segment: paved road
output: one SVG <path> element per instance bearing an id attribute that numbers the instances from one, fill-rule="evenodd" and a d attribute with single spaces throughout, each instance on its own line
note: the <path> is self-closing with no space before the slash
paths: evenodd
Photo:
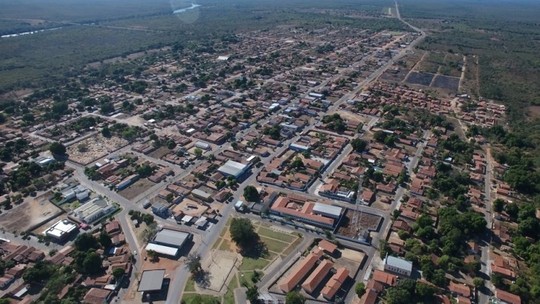
<path id="1" fill-rule="evenodd" d="M 490 246 L 490 236 L 489 231 L 491 231 L 493 222 L 492 199 L 492 189 L 493 185 L 492 181 L 493 177 L 493 163 L 494 161 L 491 154 L 491 150 L 488 145 L 485 150 L 486 158 L 486 170 L 484 180 L 484 192 L 486 205 L 485 220 L 486 218 L 488 232 L 484 236 L 481 245 L 481 267 L 480 271 L 484 278 L 489 278 L 491 271 L 491 261 L 489 257 L 491 249 Z M 495 288 L 491 281 L 486 280 L 485 288 L 478 289 L 478 303 L 481 304 L 489 303 L 489 298 L 494 294 Z"/>

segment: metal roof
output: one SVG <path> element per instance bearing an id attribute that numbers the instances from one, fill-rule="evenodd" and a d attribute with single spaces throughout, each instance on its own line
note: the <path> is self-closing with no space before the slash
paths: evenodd
<path id="1" fill-rule="evenodd" d="M 224 174 L 233 176 L 237 177 L 241 175 L 246 170 L 247 166 L 247 165 L 235 161 L 229 160 L 226 163 L 218 169 L 218 171 Z"/>
<path id="2" fill-rule="evenodd" d="M 409 261 L 399 258 L 392 256 L 387 256 L 385 260 L 385 264 L 390 266 L 409 271 L 409 272 L 412 271 L 413 265 L 413 263 Z"/>
<path id="3" fill-rule="evenodd" d="M 175 257 L 178 253 L 178 248 L 151 243 L 148 243 L 146 247 L 145 248 L 148 252 L 148 250 L 152 250 L 160 254 L 171 256 Z"/>
<path id="4" fill-rule="evenodd" d="M 167 245 L 179 248 L 183 245 L 188 238 L 189 237 L 189 233 L 167 229 L 163 229 L 157 233 L 154 239 L 154 242 L 164 245 Z"/>
<path id="5" fill-rule="evenodd" d="M 342 209 L 341 207 L 325 204 L 319 203 L 315 203 L 315 205 L 313 209 L 314 212 L 318 213 L 322 213 L 333 216 L 333 217 L 337 218 L 341 215 Z"/>
<path id="6" fill-rule="evenodd" d="M 161 290 L 164 277 L 165 273 L 165 269 L 158 269 L 154 270 L 147 270 L 143 271 L 139 284 L 138 291 L 142 292 L 147 291 L 156 291 Z"/>

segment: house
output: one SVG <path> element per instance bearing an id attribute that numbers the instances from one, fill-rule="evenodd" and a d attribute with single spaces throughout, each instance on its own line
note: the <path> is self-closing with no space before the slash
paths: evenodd
<path id="1" fill-rule="evenodd" d="M 375 270 L 373 273 L 373 281 L 380 283 L 386 286 L 395 286 L 397 283 L 398 277 L 395 275 L 385 272 L 386 271 Z"/>
<path id="2" fill-rule="evenodd" d="M 467 298 L 470 298 L 471 296 L 471 292 L 470 287 L 464 284 L 459 284 L 452 281 L 450 281 L 448 288 L 452 293 L 455 296 L 459 296 Z"/>
<path id="3" fill-rule="evenodd" d="M 495 292 L 495 297 L 499 300 L 501 304 L 521 304 L 521 298 L 517 295 L 498 289 L 496 289 Z"/>
<path id="4" fill-rule="evenodd" d="M 385 271 L 387 271 L 395 273 L 403 276 L 410 277 L 411 275 L 413 266 L 412 262 L 399 258 L 392 256 L 387 255 L 387 256 L 384 261 L 384 267 Z"/>

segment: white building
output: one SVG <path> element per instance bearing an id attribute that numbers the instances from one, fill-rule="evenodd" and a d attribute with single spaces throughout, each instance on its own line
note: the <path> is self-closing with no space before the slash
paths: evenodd
<path id="1" fill-rule="evenodd" d="M 86 203 L 81 206 L 73 211 L 73 217 L 84 223 L 89 224 L 93 223 L 98 220 L 112 213 L 116 210 L 116 207 L 108 202 L 108 201 L 100 197 L 97 197 Z"/>
<path id="2" fill-rule="evenodd" d="M 412 272 L 413 264 L 412 262 L 399 258 L 392 256 L 387 255 L 384 261 L 384 267 L 385 271 L 391 272 L 400 275 L 408 277 L 410 277 Z"/>
<path id="3" fill-rule="evenodd" d="M 59 221 L 53 225 L 44 232 L 44 236 L 45 235 L 57 241 L 63 241 L 78 229 L 78 226 L 74 223 L 66 219 Z"/>
<path id="4" fill-rule="evenodd" d="M 224 164 L 224 165 L 219 168 L 218 169 L 219 172 L 226 176 L 232 176 L 236 178 L 240 177 L 241 175 L 245 173 L 248 168 L 248 166 L 244 164 L 235 161 L 229 160 Z"/>

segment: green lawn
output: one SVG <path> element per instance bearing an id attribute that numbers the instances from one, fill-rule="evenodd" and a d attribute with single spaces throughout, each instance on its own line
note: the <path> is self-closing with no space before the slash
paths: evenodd
<path id="1" fill-rule="evenodd" d="M 285 256 L 286 256 L 292 253 L 296 248 L 302 241 L 302 239 L 301 238 L 297 238 L 286 250 L 281 253 Z"/>
<path id="2" fill-rule="evenodd" d="M 242 263 L 239 268 L 240 271 L 250 271 L 258 269 L 262 270 L 263 268 L 267 266 L 270 262 L 269 260 L 261 259 L 256 259 L 245 257 L 244 256 Z"/>
<path id="3" fill-rule="evenodd" d="M 195 292 L 195 283 L 191 276 L 190 276 L 186 284 L 184 291 L 187 292 Z"/>
<path id="4" fill-rule="evenodd" d="M 182 301 L 186 303 L 187 304 L 220 304 L 220 298 L 209 295 L 191 294 L 186 294 L 182 297 Z"/>
<path id="5" fill-rule="evenodd" d="M 224 304 L 235 304 L 234 295 L 234 289 L 238 288 L 238 282 L 236 276 L 237 275 L 235 275 L 230 282 L 226 293 L 224 297 Z"/>
<path id="6" fill-rule="evenodd" d="M 230 251 L 230 242 L 227 240 L 223 240 L 223 241 L 219 247 L 219 250 Z"/>
<path id="7" fill-rule="evenodd" d="M 275 252 L 280 253 L 287 247 L 288 247 L 290 243 L 286 242 L 276 241 L 278 240 L 271 239 L 264 237 L 261 236 L 261 241 L 265 243 L 267 247 L 268 250 L 271 251 Z"/>
<path id="8" fill-rule="evenodd" d="M 263 236 L 280 240 L 284 242 L 288 242 L 289 243 L 295 240 L 297 237 L 293 235 L 279 232 L 278 232 L 264 227 L 260 227 L 258 231 L 259 236 Z"/>

